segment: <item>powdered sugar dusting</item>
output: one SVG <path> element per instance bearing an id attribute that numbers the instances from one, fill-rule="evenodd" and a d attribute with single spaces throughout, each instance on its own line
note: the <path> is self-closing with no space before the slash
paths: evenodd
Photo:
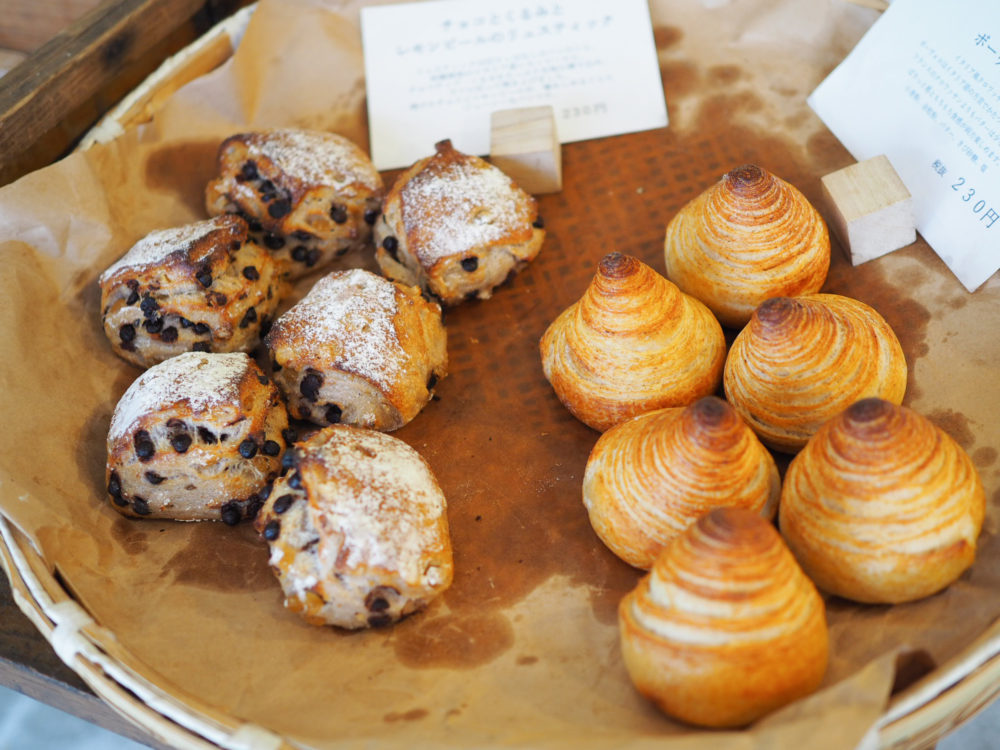
<path id="1" fill-rule="evenodd" d="M 394 318 L 398 311 L 395 284 L 362 268 L 330 273 L 318 281 L 306 296 L 275 323 L 271 331 L 294 330 L 302 340 L 329 347 L 334 354 L 333 366 L 361 377 L 374 385 L 387 388 L 399 375 L 409 358 L 398 338 L 394 326 Z"/>
<path id="2" fill-rule="evenodd" d="M 239 404 L 239 384 L 250 364 L 249 356 L 241 352 L 229 354 L 188 352 L 169 359 L 149 369 L 130 385 L 116 406 L 110 425 L 109 438 L 115 440 L 127 435 L 136 421 L 146 414 L 173 403 L 186 401 L 195 415 L 221 404 Z"/>
<path id="3" fill-rule="evenodd" d="M 376 567 L 399 571 L 404 580 L 411 583 L 420 583 L 424 575 L 423 564 L 425 549 L 439 546 L 438 525 L 429 521 L 440 518 L 446 511 L 445 499 L 432 473 L 418 453 L 400 439 L 379 432 L 355 428 L 341 427 L 324 431 L 324 440 L 316 445 L 307 445 L 302 452 L 322 460 L 335 480 L 311 497 L 314 507 L 325 519 L 316 526 L 330 530 L 334 539 L 343 538 L 344 549 L 331 545 L 320 550 L 323 567 L 332 566 L 338 556 L 349 568 Z"/>
<path id="4" fill-rule="evenodd" d="M 225 215 L 211 219 L 200 221 L 179 227 L 153 231 L 138 242 L 123 256 L 100 275 L 99 282 L 103 283 L 123 268 L 141 270 L 163 262 L 172 253 L 186 253 L 193 244 L 214 230 L 226 228 L 231 219 Z"/>
<path id="5" fill-rule="evenodd" d="M 403 222 L 411 250 L 425 267 L 433 266 L 439 259 L 458 254 L 463 254 L 477 247 L 496 243 L 527 226 L 529 220 L 519 202 L 525 198 L 502 171 L 479 159 L 451 152 L 434 156 L 425 168 L 412 177 L 401 191 L 401 202 Z"/>
<path id="6" fill-rule="evenodd" d="M 306 183 L 328 185 L 338 190 L 356 181 L 373 191 L 381 187 L 381 179 L 368 158 L 353 142 L 339 135 L 324 132 L 285 129 L 265 132 L 249 140 L 251 157 L 258 153 L 262 154 L 272 161 L 285 173 Z"/>

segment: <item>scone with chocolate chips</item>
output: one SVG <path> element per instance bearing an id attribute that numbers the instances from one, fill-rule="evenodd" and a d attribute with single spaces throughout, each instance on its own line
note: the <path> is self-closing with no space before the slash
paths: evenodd
<path id="1" fill-rule="evenodd" d="M 522 190 L 499 169 L 478 157 L 461 153 L 446 140 L 436 144 L 436 154 L 421 160 L 401 174 L 385 198 L 382 215 L 375 224 L 376 259 L 385 276 L 406 284 L 418 285 L 448 306 L 472 298 L 488 299 L 495 288 L 537 256 L 545 235 L 534 198 Z"/>
<path id="2" fill-rule="evenodd" d="M 289 442 L 288 418 L 277 388 L 245 353 L 219 354 L 194 352 L 181 354 L 147 370 L 126 391 L 113 411 L 107 443 L 106 487 L 113 507 L 126 516 L 191 520 L 221 520 L 232 526 L 244 517 L 255 517 L 281 467 L 282 455 Z"/>
<path id="3" fill-rule="evenodd" d="M 432 397 L 436 383 L 447 374 L 446 334 L 439 306 L 424 299 L 417 288 L 398 284 L 361 269 L 332 272 L 319 280 L 305 298 L 277 319 L 264 341 L 271 357 L 274 379 L 285 394 L 291 416 L 321 425 L 344 423 L 385 431 L 395 430 L 413 419 Z"/>
<path id="4" fill-rule="evenodd" d="M 284 591 L 286 606 L 317 626 L 327 624 L 352 629 L 388 625 L 423 607 L 449 587 L 454 574 L 445 498 L 429 466 L 418 453 L 401 440 L 380 432 L 340 425 L 325 428 L 290 450 L 290 473 L 277 480 L 254 525 L 271 547 L 270 563 Z"/>
<path id="5" fill-rule="evenodd" d="M 151 232 L 100 275 L 102 324 L 115 352 L 131 363 L 145 368 L 186 351 L 229 352 L 251 350 L 272 318 L 285 288 L 273 258 L 247 236 L 247 223 L 237 216 L 223 216 L 179 227 Z"/>
<path id="6" fill-rule="evenodd" d="M 210 214 L 238 213 L 249 221 L 252 234 L 283 264 L 289 278 L 297 278 L 330 265 L 334 260 L 368 244 L 384 191 L 381 177 L 364 152 L 350 140 L 332 133 L 290 129 L 235 134 L 223 141 L 218 152 L 218 175 L 206 188 L 206 206 Z"/>

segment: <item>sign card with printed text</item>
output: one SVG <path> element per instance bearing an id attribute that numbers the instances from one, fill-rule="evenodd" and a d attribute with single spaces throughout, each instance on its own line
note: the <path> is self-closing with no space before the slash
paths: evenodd
<path id="1" fill-rule="evenodd" d="M 918 231 L 970 292 L 980 287 L 1000 266 L 1000 4 L 994 0 L 895 0 L 852 52 L 810 96 L 809 104 L 858 161 L 885 154 L 912 195 Z"/>
<path id="2" fill-rule="evenodd" d="M 372 159 L 379 170 L 403 167 L 434 153 L 434 143 L 449 137 L 456 148 L 467 153 L 483 155 L 489 152 L 490 116 L 494 110 L 549 105 L 554 107 L 559 140 L 563 143 L 667 126 L 667 115 L 647 0 L 470 0 L 439 0 L 430 2 L 364 7 L 361 13 Z"/>

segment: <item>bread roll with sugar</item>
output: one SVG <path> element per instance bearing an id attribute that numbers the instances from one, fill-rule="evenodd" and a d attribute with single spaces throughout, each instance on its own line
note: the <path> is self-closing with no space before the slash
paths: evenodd
<path id="1" fill-rule="evenodd" d="M 388 625 L 424 607 L 449 587 L 454 573 L 445 498 L 425 461 L 403 441 L 380 432 L 340 425 L 323 429 L 293 449 L 290 472 L 277 481 L 255 524 L 271 547 L 270 562 L 284 590 L 286 606 L 317 626 L 328 624 L 350 629 Z"/>
<path id="2" fill-rule="evenodd" d="M 781 482 L 774 460 L 730 405 L 711 395 L 687 407 L 673 407 L 643 414 L 612 427 L 599 438 L 590 455 L 583 480 L 583 501 L 595 532 L 617 556 L 636 568 L 649 569 L 664 546 L 705 513 L 716 507 L 744 507 L 769 520 L 776 514 Z"/>
<path id="3" fill-rule="evenodd" d="M 256 514 L 268 492 L 268 486 L 279 474 L 283 453 L 289 441 L 288 419 L 277 388 L 245 353 L 218 354 L 193 352 L 181 354 L 147 370 L 126 390 L 113 412 L 107 442 L 106 488 L 114 509 L 127 516 L 184 520 L 221 520 L 231 525 Z"/>
<path id="4" fill-rule="evenodd" d="M 257 344 L 261 332 L 269 324 L 286 289 L 273 258 L 248 237 L 247 223 L 235 216 L 224 216 L 179 227 L 151 232 L 100 275 L 102 324 L 115 352 L 126 360 L 144 368 L 186 351 L 219 352 L 248 351 Z"/>
<path id="5" fill-rule="evenodd" d="M 397 429 L 413 419 L 432 397 L 437 382 L 447 374 L 446 334 L 438 304 L 423 299 L 418 289 L 398 284 L 361 269 L 332 272 L 318 281 L 307 296 L 277 320 L 265 339 L 273 363 L 274 379 L 285 394 L 291 415 L 322 425 L 344 423 L 386 431 Z"/>
<path id="6" fill-rule="evenodd" d="M 382 215 L 375 225 L 376 259 L 384 275 L 402 283 L 419 286 L 446 305 L 454 305 L 471 298 L 488 299 L 495 288 L 537 256 L 546 235 L 538 218 L 536 200 L 522 190 L 497 168 L 478 157 L 461 153 L 446 140 L 435 145 L 435 155 L 419 161 L 400 175 L 386 197 Z"/>
<path id="7" fill-rule="evenodd" d="M 899 603 L 926 597 L 948 586 L 973 563 L 985 511 L 985 492 L 972 461 L 963 449 L 936 425 L 906 407 L 875 398 L 858 401 L 822 427 L 789 465 L 782 493 L 780 517 L 781 532 L 804 569 L 820 588 L 848 599 L 869 603 Z"/>
<path id="8" fill-rule="evenodd" d="M 595 277 L 580 300 L 563 311 L 546 330 L 539 345 L 544 373 L 560 401 L 581 421 L 600 432 L 631 417 L 654 409 L 686 405 L 714 392 L 720 383 L 726 350 L 725 338 L 719 324 L 703 304 L 679 291 L 676 286 L 634 257 L 612 252 L 600 261 Z"/>
<path id="9" fill-rule="evenodd" d="M 275 129 L 232 135 L 221 143 L 218 155 L 218 175 L 206 187 L 206 206 L 209 214 L 236 213 L 248 219 L 253 236 L 279 260 L 286 274 L 294 279 L 331 265 L 335 260 L 369 245 L 372 227 L 378 215 L 383 191 L 381 177 L 364 152 L 348 139 L 333 133 L 292 129 Z"/>
<path id="10" fill-rule="evenodd" d="M 823 602 L 811 581 L 805 576 L 771 524 L 747 509 L 722 508 L 711 511 L 668 544 L 636 589 L 624 597 L 619 607 L 620 636 L 625 665 L 637 689 L 670 716 L 692 724 L 710 727 L 736 727 L 745 725 L 788 703 L 809 694 L 820 685 L 827 667 L 829 642 Z"/>

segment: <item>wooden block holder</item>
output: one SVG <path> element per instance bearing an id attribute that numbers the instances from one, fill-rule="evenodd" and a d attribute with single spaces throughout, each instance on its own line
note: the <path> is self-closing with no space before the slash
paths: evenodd
<path id="1" fill-rule="evenodd" d="M 522 189 L 532 194 L 556 193 L 562 189 L 561 149 L 556 128 L 554 109 L 550 106 L 495 110 L 491 116 L 491 136 L 490 161 L 514 180 Z"/>
<path id="2" fill-rule="evenodd" d="M 911 195 L 885 156 L 880 155 L 829 174 L 821 179 L 823 194 L 829 208 L 831 226 L 841 241 L 852 265 L 858 265 L 913 243 L 916 237 Z"/>

